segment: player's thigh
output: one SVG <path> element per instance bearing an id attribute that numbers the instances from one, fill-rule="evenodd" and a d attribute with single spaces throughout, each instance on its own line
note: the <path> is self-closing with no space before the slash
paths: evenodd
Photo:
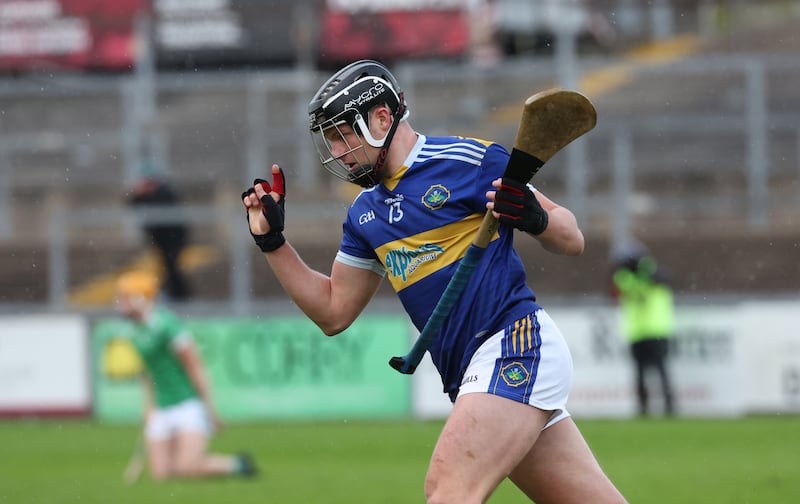
<path id="1" fill-rule="evenodd" d="M 183 474 L 192 473 L 203 465 L 204 459 L 208 448 L 209 438 L 207 434 L 201 432 L 188 430 L 189 431 L 180 431 L 176 434 L 175 441 L 175 467 L 178 472 Z"/>
<path id="2" fill-rule="evenodd" d="M 204 405 L 198 399 L 192 399 L 183 402 L 175 408 L 175 420 L 174 436 L 175 448 L 174 452 L 176 466 L 179 472 L 190 472 L 200 463 L 207 450 L 212 430 Z"/>
<path id="3" fill-rule="evenodd" d="M 625 503 L 625 499 L 604 473 L 576 425 L 571 418 L 565 418 L 542 431 L 536 443 L 512 472 L 509 477 L 522 491 L 538 504 L 556 503 L 561 504 L 579 504 L 590 502 L 597 504 Z"/>
<path id="4" fill-rule="evenodd" d="M 157 479 L 163 479 L 171 476 L 172 471 L 173 447 L 173 428 L 169 410 L 159 408 L 150 413 L 146 421 L 145 430 L 148 463 L 151 475 Z"/>
<path id="5" fill-rule="evenodd" d="M 211 431 L 211 425 L 209 421 L 202 402 L 196 399 L 190 399 L 172 406 L 157 409 L 147 418 L 146 433 L 151 471 L 154 477 L 166 477 L 190 471 L 197 461 L 205 452 Z"/>
<path id="6" fill-rule="evenodd" d="M 151 476 L 155 479 L 164 479 L 170 477 L 173 473 L 172 438 L 148 438 L 146 443 L 147 447 L 147 455 L 148 465 Z"/>
<path id="7" fill-rule="evenodd" d="M 551 414 L 528 405 L 487 393 L 470 393 L 459 397 L 443 429 L 433 453 L 426 481 L 426 493 L 430 496 L 437 493 L 445 494 L 451 497 L 460 494 L 472 497 L 488 495 L 509 473 L 528 452 Z"/>
<path id="8" fill-rule="evenodd" d="M 505 478 L 530 449 L 545 425 L 561 415 L 565 415 L 572 370 L 571 356 L 561 333 L 544 310 L 536 310 L 489 337 L 474 354 L 467 368 L 454 406 L 435 450 L 426 484 L 426 492 L 430 495 L 433 490 L 438 494 L 444 488 L 449 499 L 453 500 L 458 488 L 469 488 L 469 496 L 484 495 Z"/>

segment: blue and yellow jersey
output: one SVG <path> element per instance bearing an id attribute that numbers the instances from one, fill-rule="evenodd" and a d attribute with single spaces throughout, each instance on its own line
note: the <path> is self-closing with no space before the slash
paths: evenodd
<path id="1" fill-rule="evenodd" d="M 492 190 L 491 181 L 502 176 L 509 157 L 508 151 L 498 144 L 461 137 L 420 137 L 397 175 L 379 185 L 362 191 L 351 205 L 343 229 L 343 237 L 337 260 L 350 265 L 385 273 L 415 326 L 422 329 L 475 236 L 486 210 L 486 192 Z M 431 358 L 441 374 L 445 392 L 450 393 L 458 389 L 463 372 L 473 353 L 488 336 L 536 309 L 534 292 L 526 285 L 524 267 L 513 246 L 513 228 L 500 226 L 468 284 L 430 348 Z"/>

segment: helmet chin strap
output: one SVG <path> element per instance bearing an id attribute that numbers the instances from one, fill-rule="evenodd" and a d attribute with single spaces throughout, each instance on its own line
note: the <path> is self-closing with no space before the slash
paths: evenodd
<path id="1" fill-rule="evenodd" d="M 376 160 L 371 166 L 367 165 L 363 166 L 363 174 L 352 181 L 363 187 L 371 187 L 377 184 L 380 179 L 380 172 L 385 162 L 391 142 L 399 124 L 405 114 L 406 106 L 404 99 L 404 95 L 401 91 L 398 96 L 399 100 L 398 108 L 393 116 L 393 121 L 383 141 L 382 147 L 378 153 Z"/>

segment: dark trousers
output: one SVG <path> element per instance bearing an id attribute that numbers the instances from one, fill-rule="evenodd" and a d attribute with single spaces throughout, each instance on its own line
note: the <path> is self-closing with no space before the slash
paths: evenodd
<path id="1" fill-rule="evenodd" d="M 639 341 L 631 345 L 631 352 L 635 365 L 636 387 L 639 415 L 649 415 L 649 396 L 645 381 L 645 374 L 647 369 L 654 368 L 658 374 L 665 403 L 665 413 L 671 416 L 674 412 L 674 399 L 669 376 L 666 367 L 669 345 L 669 340 L 665 338 L 653 338 Z"/>
<path id="2" fill-rule="evenodd" d="M 179 257 L 187 243 L 185 228 L 177 226 L 155 226 L 147 229 L 152 243 L 160 252 L 166 275 L 164 282 L 164 293 L 172 300 L 184 300 L 190 297 L 190 289 L 185 275 L 179 265 Z"/>
<path id="3" fill-rule="evenodd" d="M 179 265 L 178 260 L 180 255 L 181 249 L 170 249 L 160 248 L 166 274 L 164 285 L 164 290 L 168 297 L 174 300 L 186 300 L 190 295 L 188 283 L 184 274 Z"/>

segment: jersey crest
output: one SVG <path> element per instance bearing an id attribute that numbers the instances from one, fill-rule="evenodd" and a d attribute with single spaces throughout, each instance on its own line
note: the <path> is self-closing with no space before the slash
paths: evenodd
<path id="1" fill-rule="evenodd" d="M 517 387 L 527 382 L 530 377 L 530 375 L 528 371 L 522 363 L 514 361 L 506 365 L 500 370 L 500 374 L 503 380 L 508 386 Z"/>
<path id="2" fill-rule="evenodd" d="M 428 209 L 435 210 L 441 208 L 447 201 L 450 197 L 450 191 L 444 186 L 440 184 L 435 184 L 428 188 L 422 197 L 422 202 Z"/>

